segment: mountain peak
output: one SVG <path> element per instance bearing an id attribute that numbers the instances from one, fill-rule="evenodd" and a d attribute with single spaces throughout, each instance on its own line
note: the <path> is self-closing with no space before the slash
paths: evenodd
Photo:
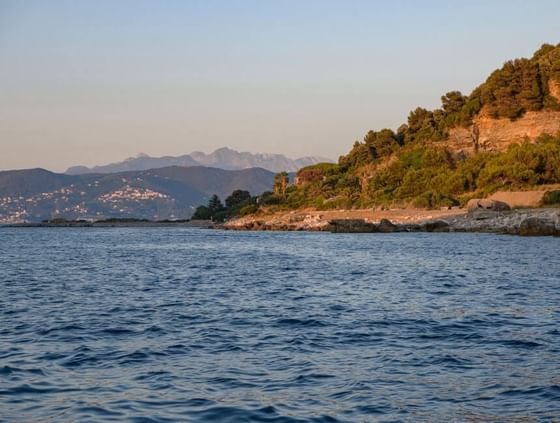
<path id="1" fill-rule="evenodd" d="M 135 157 L 128 158 L 123 161 L 106 165 L 90 167 L 78 166 L 70 167 L 65 173 L 70 174 L 101 173 L 109 173 L 125 171 L 134 171 L 173 166 L 201 166 L 214 167 L 227 170 L 238 170 L 252 168 L 262 168 L 274 172 L 285 171 L 294 172 L 303 167 L 321 162 L 332 162 L 332 160 L 320 157 L 304 157 L 296 159 L 292 159 L 280 154 L 260 153 L 240 152 L 228 147 L 221 147 L 208 154 L 197 151 L 181 156 L 152 157 L 144 153 L 140 153 Z"/>

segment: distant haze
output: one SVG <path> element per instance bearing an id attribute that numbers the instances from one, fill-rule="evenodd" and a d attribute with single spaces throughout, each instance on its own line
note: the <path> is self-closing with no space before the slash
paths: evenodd
<path id="1" fill-rule="evenodd" d="M 458 89 L 467 93 L 507 59 L 529 55 L 545 42 L 559 43 L 560 2 L 507 0 L 456 2 L 442 1 L 291 0 L 281 1 L 247 0 L 194 0 L 186 1 L 104 0 L 76 1 L 0 0 L 0 169 L 41 167 L 60 172 L 77 163 L 89 166 L 110 163 L 144 152 L 152 156 L 180 156 L 197 149 L 208 153 L 223 146 L 255 153 L 279 153 L 289 157 L 320 156 L 337 159 L 370 129 L 398 126 L 415 106 L 436 107 L 443 92 Z"/>

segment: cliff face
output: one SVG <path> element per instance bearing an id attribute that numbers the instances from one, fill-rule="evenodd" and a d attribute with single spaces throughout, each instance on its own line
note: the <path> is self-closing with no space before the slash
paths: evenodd
<path id="1" fill-rule="evenodd" d="M 560 100 L 560 82 L 552 80 L 550 80 L 549 83 L 549 89 L 550 95 L 551 95 L 557 99 Z"/>
<path id="2" fill-rule="evenodd" d="M 533 140 L 543 133 L 554 135 L 560 132 L 560 112 L 546 111 L 548 112 L 528 112 L 522 117 L 514 121 L 507 119 L 494 119 L 487 117 L 478 117 L 474 119 L 475 124 L 467 128 L 453 128 L 449 134 L 449 145 L 453 150 L 458 151 L 473 152 L 475 149 L 475 142 L 477 137 L 475 128 L 478 128 L 478 143 L 480 151 L 500 151 L 506 149 L 511 143 L 520 143 L 527 137 Z"/>
<path id="3" fill-rule="evenodd" d="M 520 143 L 527 137 L 532 140 L 544 133 L 554 135 L 560 132 L 560 111 L 542 111 L 538 112 L 528 112 L 514 121 L 506 118 L 502 119 L 494 119 L 482 113 L 473 119 L 474 124 L 467 128 L 461 127 L 452 128 L 449 132 L 449 147 L 456 151 L 473 152 L 477 143 L 480 151 L 500 151 L 506 149 L 511 143 Z M 549 86 L 550 94 L 560 100 L 560 83 L 551 80 Z"/>

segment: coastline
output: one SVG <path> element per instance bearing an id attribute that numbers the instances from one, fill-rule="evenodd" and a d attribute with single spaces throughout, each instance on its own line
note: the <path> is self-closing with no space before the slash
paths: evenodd
<path id="1" fill-rule="evenodd" d="M 382 211 L 366 210 L 339 210 L 329 211 L 305 210 L 273 213 L 268 215 L 249 216 L 232 220 L 217 227 L 222 229 L 231 230 L 282 231 L 317 231 L 341 233 L 383 233 L 406 232 L 464 232 L 487 233 L 532 236 L 560 236 L 560 208 L 526 208 L 503 211 L 495 211 L 485 210 L 470 212 L 465 209 L 436 210 L 403 209 Z"/>
<path id="2" fill-rule="evenodd" d="M 132 222 L 92 222 L 70 221 L 60 223 L 50 222 L 40 222 L 18 223 L 0 225 L 0 227 L 17 228 L 150 228 L 173 227 L 196 228 L 204 228 L 211 229 L 214 227 L 214 223 L 207 221 L 197 221 L 175 222 L 142 221 Z"/>
<path id="3" fill-rule="evenodd" d="M 549 207 L 547 208 L 520 208 L 502 211 L 480 210 L 474 212 L 459 208 L 438 210 L 406 209 L 379 210 L 365 209 L 320 211 L 309 209 L 278 212 L 241 217 L 222 223 L 200 220 L 174 222 L 164 221 L 82 222 L 84 221 L 18 223 L 0 225 L 5 228 L 184 228 L 215 229 L 241 231 L 297 231 L 343 233 L 387 233 L 410 232 L 486 233 L 529 236 L 560 236 L 560 207 Z"/>

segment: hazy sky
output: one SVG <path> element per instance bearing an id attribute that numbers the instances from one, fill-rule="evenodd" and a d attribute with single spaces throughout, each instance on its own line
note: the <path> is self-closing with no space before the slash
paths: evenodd
<path id="1" fill-rule="evenodd" d="M 208 152 L 223 146 L 255 152 L 275 152 L 291 156 L 318 155 L 337 158 L 369 129 L 398 126 L 415 106 L 438 107 L 440 95 L 455 88 L 468 93 L 507 59 L 529 55 L 544 42 L 560 42 L 560 1 L 471 0 L 467 1 L 252 0 L 116 1 L 0 0 L 0 169 L 42 167 L 57 171 L 76 164 L 94 165 L 115 161 L 143 152 L 152 155 L 177 155 L 199 150 Z"/>

